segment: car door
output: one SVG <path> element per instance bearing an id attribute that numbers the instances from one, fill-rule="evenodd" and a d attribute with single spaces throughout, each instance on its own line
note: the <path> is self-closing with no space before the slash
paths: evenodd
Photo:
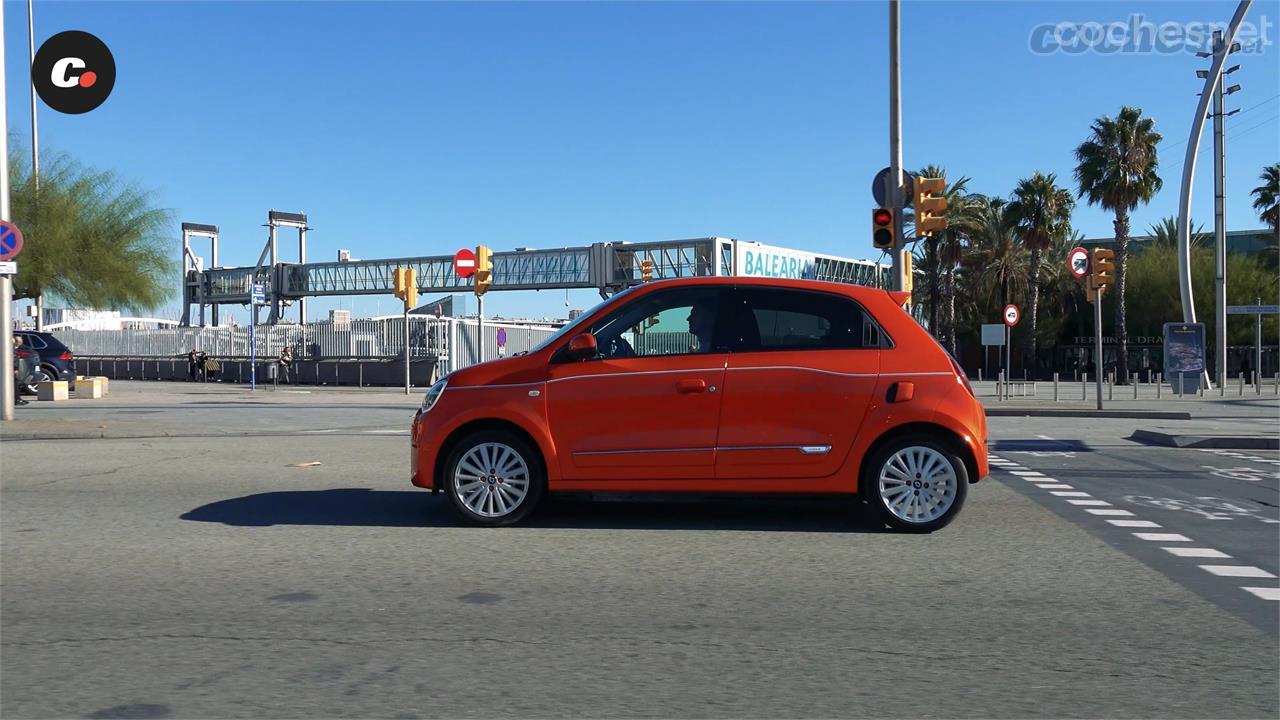
<path id="1" fill-rule="evenodd" d="M 565 480 L 612 480 L 713 478 L 716 438 L 727 355 L 716 334 L 722 288 L 714 286 L 698 286 L 655 291 L 639 296 L 584 330 L 596 335 L 599 356 L 575 362 L 560 354 L 552 358 L 545 391 L 548 420 Z"/>
<path id="2" fill-rule="evenodd" d="M 879 329 L 856 301 L 836 293 L 743 285 L 726 298 L 725 310 L 732 348 L 724 384 L 716 469 L 716 478 L 814 478 L 833 474 L 845 460 L 875 391 L 880 362 Z"/>

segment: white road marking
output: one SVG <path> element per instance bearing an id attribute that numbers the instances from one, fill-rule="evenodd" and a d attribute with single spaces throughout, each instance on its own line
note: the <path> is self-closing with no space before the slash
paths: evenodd
<path id="1" fill-rule="evenodd" d="M 1280 588 L 1262 587 L 1243 587 L 1243 589 L 1260 598 L 1266 600 L 1280 601 Z"/>
<path id="2" fill-rule="evenodd" d="M 1207 548 L 1181 547 L 1162 547 L 1162 549 L 1178 557 L 1217 558 L 1230 558 L 1231 556 L 1215 549 Z"/>
<path id="3" fill-rule="evenodd" d="M 324 429 L 302 430 L 303 433 L 313 434 L 334 433 L 340 431 L 336 427 L 331 429 Z"/>
<path id="4" fill-rule="evenodd" d="M 1043 477 L 1045 475 L 1043 473 L 1036 471 L 1030 471 L 1010 470 L 1011 474 L 1019 476 L 1027 477 L 1034 476 L 1039 476 Z"/>
<path id="5" fill-rule="evenodd" d="M 363 434 L 408 434 L 408 430 L 398 429 L 382 429 L 380 430 L 372 430 L 364 431 Z"/>
<path id="6" fill-rule="evenodd" d="M 1045 489 L 1057 489 L 1070 490 L 1075 488 L 1069 484 L 1055 483 L 1042 483 L 1037 485 L 1039 487 Z"/>
<path id="7" fill-rule="evenodd" d="M 1199 567 L 1215 575 L 1229 577 L 1275 578 L 1275 575 L 1264 570 L 1253 566 L 1223 565 L 1200 565 Z"/>
<path id="8" fill-rule="evenodd" d="M 1051 491 L 1051 495 L 1063 497 L 1090 497 L 1089 493 L 1082 491 Z"/>
<path id="9" fill-rule="evenodd" d="M 1072 505 L 1081 506 L 1109 506 L 1112 504 L 1104 500 L 1092 499 L 1067 499 L 1066 501 Z"/>
<path id="10" fill-rule="evenodd" d="M 1163 526 L 1155 522 L 1146 520 L 1109 520 L 1106 522 L 1118 527 L 1127 527 L 1158 528 Z"/>
<path id="11" fill-rule="evenodd" d="M 1106 508 L 1107 509 L 1085 509 L 1088 513 L 1101 516 L 1127 516 L 1131 517 L 1135 514 L 1127 510 Z"/>
<path id="12" fill-rule="evenodd" d="M 1173 533 L 1160 533 L 1136 532 L 1132 534 L 1141 540 L 1160 542 L 1191 542 L 1191 538 L 1181 534 Z M 1117 524 L 1131 521 L 1110 521 Z"/>

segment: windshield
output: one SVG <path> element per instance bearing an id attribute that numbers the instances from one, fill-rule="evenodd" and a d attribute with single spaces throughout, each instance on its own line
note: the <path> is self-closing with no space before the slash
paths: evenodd
<path id="1" fill-rule="evenodd" d="M 596 314 L 600 307 L 633 291 L 638 286 L 634 286 L 607 299 L 603 300 L 557 331 L 529 351 L 530 354 L 538 352 L 556 341 L 560 338 L 572 333 L 589 318 Z"/>

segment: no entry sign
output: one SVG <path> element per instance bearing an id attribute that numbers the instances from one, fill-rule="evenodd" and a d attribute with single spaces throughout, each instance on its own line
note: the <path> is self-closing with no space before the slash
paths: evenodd
<path id="1" fill-rule="evenodd" d="M 465 278 L 471 277 L 476 271 L 476 257 L 474 252 L 468 248 L 463 248 L 456 253 L 454 259 L 454 266 L 456 274 L 460 277 Z"/>
<path id="2" fill-rule="evenodd" d="M 1068 269 L 1074 277 L 1078 279 L 1083 278 L 1089 275 L 1091 270 L 1091 261 L 1089 251 L 1081 247 L 1077 247 L 1070 251 L 1068 259 Z"/>
<path id="3" fill-rule="evenodd" d="M 1006 325 L 1011 327 L 1016 325 L 1020 318 L 1020 313 L 1018 307 L 1012 304 L 1010 304 L 1005 307 L 1003 314 L 1003 320 Z"/>

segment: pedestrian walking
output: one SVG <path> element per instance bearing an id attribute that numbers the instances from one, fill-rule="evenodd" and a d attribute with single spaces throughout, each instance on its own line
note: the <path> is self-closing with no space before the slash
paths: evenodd
<path id="1" fill-rule="evenodd" d="M 292 348 L 286 345 L 281 351 L 280 355 L 277 361 L 279 368 L 277 375 L 278 379 L 282 379 L 287 384 L 291 384 L 290 377 L 290 369 L 293 362 Z"/>
<path id="2" fill-rule="evenodd" d="M 28 384 L 28 380 L 34 366 L 38 366 L 38 356 L 33 349 L 23 347 L 23 338 L 16 335 L 13 339 L 14 365 L 14 404 L 18 406 L 30 404 L 27 400 L 21 397 L 21 390 Z M 33 356 L 37 358 L 36 364 L 32 364 L 29 358 Z"/>

